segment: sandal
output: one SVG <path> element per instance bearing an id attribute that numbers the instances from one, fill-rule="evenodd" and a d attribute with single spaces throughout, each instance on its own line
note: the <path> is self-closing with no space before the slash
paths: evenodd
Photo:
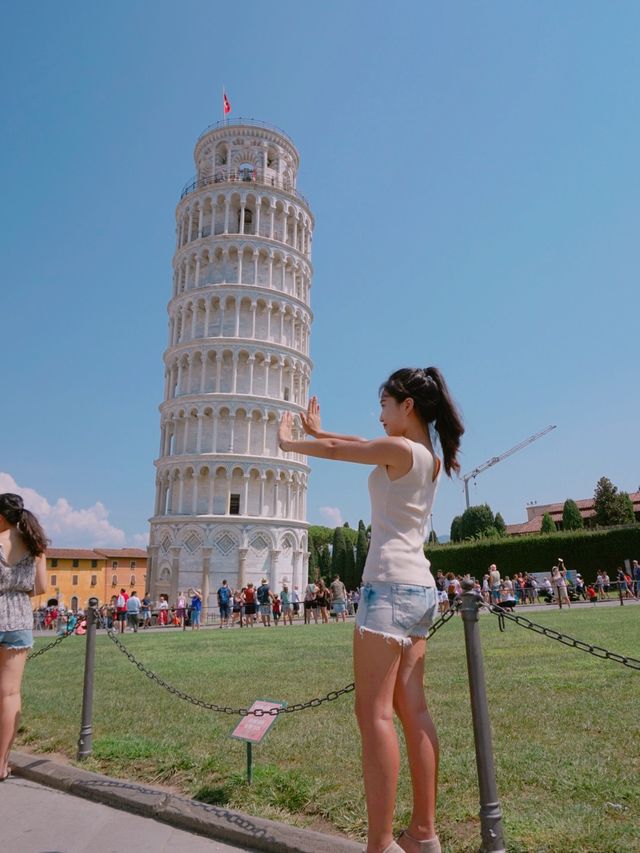
<path id="1" fill-rule="evenodd" d="M 403 835 L 408 839 L 416 844 L 418 844 L 420 853 L 441 853 L 441 847 L 438 836 L 434 836 L 433 838 L 424 840 L 417 839 L 410 835 L 407 830 L 403 830 L 398 838 L 399 841 Z"/>

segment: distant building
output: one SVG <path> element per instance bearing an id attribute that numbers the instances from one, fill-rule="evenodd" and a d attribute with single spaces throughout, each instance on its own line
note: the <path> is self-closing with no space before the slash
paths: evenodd
<path id="1" fill-rule="evenodd" d="M 556 524 L 558 531 L 563 529 L 562 519 L 564 502 L 545 505 L 538 504 L 527 507 L 527 522 L 520 524 L 511 524 L 506 526 L 507 534 L 515 536 L 536 533 L 540 533 L 543 514 L 548 513 Z M 594 526 L 595 511 L 593 498 L 575 501 L 583 519 L 586 528 Z M 640 522 L 640 491 L 629 495 L 633 505 L 636 521 Z"/>
<path id="2" fill-rule="evenodd" d="M 124 587 L 129 593 L 134 589 L 143 594 L 147 580 L 147 550 L 134 548 L 114 549 L 91 549 L 49 548 L 46 553 L 47 573 L 47 590 L 43 595 L 35 596 L 32 601 L 34 608 L 46 603 L 50 598 L 55 598 L 66 606 L 74 610 L 85 607 L 90 596 L 96 596 L 101 604 L 107 602 Z"/>

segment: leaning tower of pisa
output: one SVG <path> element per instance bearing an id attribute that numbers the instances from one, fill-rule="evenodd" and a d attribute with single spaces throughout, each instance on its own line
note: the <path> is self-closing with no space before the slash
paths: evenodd
<path id="1" fill-rule="evenodd" d="M 180 590 L 199 586 L 209 612 L 216 607 L 216 591 L 224 577 L 233 589 L 267 577 L 274 589 L 286 580 L 302 589 L 308 574 L 306 503 L 308 472 L 306 457 L 278 450 L 277 427 L 283 410 L 297 413 L 306 407 L 312 363 L 309 357 L 312 219 L 308 201 L 295 188 L 300 157 L 291 139 L 281 130 L 250 119 L 216 123 L 201 134 L 194 149 L 196 176 L 183 190 L 176 210 L 176 246 L 173 264 L 173 288 L 168 307 L 169 323 L 168 346 L 164 355 L 165 379 L 154 515 L 150 521 L 150 590 L 154 599 L 165 591 L 173 602 Z"/>

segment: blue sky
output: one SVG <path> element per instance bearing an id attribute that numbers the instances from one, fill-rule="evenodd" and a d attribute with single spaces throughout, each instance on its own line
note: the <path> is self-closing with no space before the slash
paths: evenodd
<path id="1" fill-rule="evenodd" d="M 302 153 L 298 185 L 314 211 L 312 382 L 329 429 L 378 436 L 378 383 L 402 365 L 440 366 L 465 415 L 464 472 L 551 423 L 559 429 L 478 477 L 471 502 L 487 502 L 510 523 L 525 520 L 525 503 L 588 497 L 602 474 L 630 492 L 638 488 L 639 219 L 640 6 L 632 2 L 401 2 L 245 3 L 240 7 L 199 1 L 16 3 L 5 10 L 0 59 L 1 136 L 3 412 L 0 418 L 0 490 L 21 490 L 46 522 L 56 545 L 143 544 L 154 502 L 154 459 L 157 455 L 174 235 L 174 211 L 183 183 L 193 174 L 193 147 L 202 128 L 221 118 L 220 89 L 225 83 L 235 116 L 256 117 L 286 129 Z M 368 520 L 367 467 L 313 460 L 308 506 L 310 523 Z M 434 514 L 435 531 L 447 534 L 452 517 L 465 507 L 461 483 L 443 481 Z"/>

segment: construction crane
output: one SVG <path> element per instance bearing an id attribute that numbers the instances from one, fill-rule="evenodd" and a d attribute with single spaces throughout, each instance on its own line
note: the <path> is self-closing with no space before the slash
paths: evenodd
<path id="1" fill-rule="evenodd" d="M 470 505 L 469 496 L 469 480 L 474 479 L 481 473 L 547 434 L 556 428 L 556 425 L 550 425 L 521 442 L 504 453 L 498 456 L 493 457 L 470 472 L 462 477 L 464 484 L 466 507 L 468 509 Z"/>

